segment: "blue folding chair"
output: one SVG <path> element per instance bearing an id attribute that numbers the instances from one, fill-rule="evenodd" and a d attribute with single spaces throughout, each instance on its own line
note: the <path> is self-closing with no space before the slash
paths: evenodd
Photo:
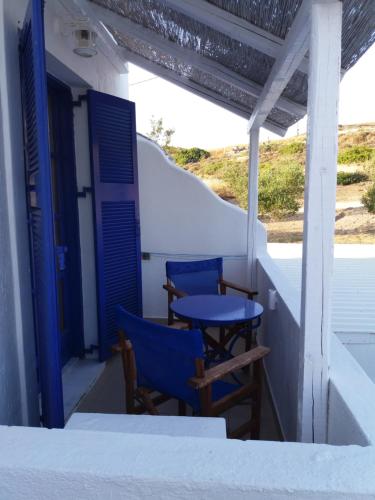
<path id="1" fill-rule="evenodd" d="M 167 282 L 163 287 L 168 293 L 168 324 L 172 325 L 175 321 L 170 305 L 175 298 L 180 298 L 187 295 L 226 294 L 228 288 L 245 293 L 249 299 L 253 299 L 257 292 L 223 279 L 223 259 L 221 257 L 211 259 L 196 261 L 166 261 L 166 272 Z M 241 331 L 241 324 L 236 327 L 230 328 L 227 337 L 224 328 L 220 328 L 220 342 L 223 346 Z M 245 350 L 250 349 L 252 342 L 252 336 L 250 331 L 245 337 Z"/>
<path id="2" fill-rule="evenodd" d="M 253 407 L 250 420 L 231 433 L 229 437 L 239 437 L 250 431 L 252 438 L 259 439 L 262 371 L 262 360 L 268 353 L 270 349 L 260 346 L 208 370 L 205 369 L 205 358 L 202 334 L 200 330 L 178 330 L 150 322 L 129 313 L 121 306 L 117 306 L 116 313 L 119 332 L 119 344 L 113 348 L 115 352 L 120 352 L 122 356 L 126 388 L 126 413 L 137 414 L 148 412 L 154 415 L 159 414 L 157 406 L 171 398 L 176 398 L 179 402 L 179 414 L 185 414 L 185 405 L 188 404 L 196 415 L 215 417 L 251 395 Z M 220 379 L 233 372 L 251 364 L 254 365 L 254 373 L 252 382 L 241 385 L 226 382 Z M 153 397 L 154 390 L 161 394 Z"/>

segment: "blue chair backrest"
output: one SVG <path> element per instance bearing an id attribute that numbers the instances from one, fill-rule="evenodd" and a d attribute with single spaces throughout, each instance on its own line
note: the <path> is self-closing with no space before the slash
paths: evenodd
<path id="1" fill-rule="evenodd" d="M 223 273 L 223 258 L 215 258 L 213 259 L 197 261 L 179 262 L 170 261 L 166 262 L 166 273 L 167 277 L 177 289 L 191 295 L 219 294 L 219 289 L 218 285 Z"/>
<path id="2" fill-rule="evenodd" d="M 156 390 L 162 393 L 197 404 L 198 393 L 188 385 L 187 381 L 196 374 L 195 363 L 195 358 L 204 358 L 204 350 L 202 334 L 200 330 L 179 330 L 156 324 L 133 315 L 125 310 L 122 306 L 116 306 L 116 315 L 118 327 L 124 331 L 125 335 L 132 343 L 136 361 L 138 385 Z"/>

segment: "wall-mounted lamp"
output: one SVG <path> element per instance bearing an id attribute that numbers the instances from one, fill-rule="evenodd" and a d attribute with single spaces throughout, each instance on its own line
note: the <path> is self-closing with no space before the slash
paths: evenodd
<path id="1" fill-rule="evenodd" d="M 95 56 L 98 52 L 96 46 L 96 41 L 97 35 L 95 32 L 88 29 L 78 29 L 74 31 L 76 42 L 76 46 L 73 50 L 76 54 L 82 57 L 89 58 Z"/>

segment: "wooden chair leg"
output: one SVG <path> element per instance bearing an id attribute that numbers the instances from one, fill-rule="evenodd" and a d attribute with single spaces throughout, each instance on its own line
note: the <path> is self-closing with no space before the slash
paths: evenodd
<path id="1" fill-rule="evenodd" d="M 170 306 L 173 300 L 173 297 L 171 293 L 169 291 L 168 293 L 168 325 L 172 325 L 174 321 L 172 309 L 171 311 Z"/>
<path id="2" fill-rule="evenodd" d="M 144 406 L 150 415 L 160 415 L 159 411 L 154 404 L 147 390 L 143 388 L 138 388 L 136 391 L 136 395 L 142 402 Z"/>
<path id="3" fill-rule="evenodd" d="M 126 413 L 131 414 L 135 413 L 135 395 L 136 373 L 134 353 L 130 341 L 126 339 L 124 332 L 119 332 L 120 343 L 120 347 L 125 384 L 125 393 Z"/>
<path id="4" fill-rule="evenodd" d="M 209 417 L 212 416 L 212 388 L 211 384 L 199 389 L 199 394 L 201 410 L 201 416 Z M 196 358 L 196 376 L 199 378 L 204 377 L 205 371 L 204 360 L 200 358 Z"/>

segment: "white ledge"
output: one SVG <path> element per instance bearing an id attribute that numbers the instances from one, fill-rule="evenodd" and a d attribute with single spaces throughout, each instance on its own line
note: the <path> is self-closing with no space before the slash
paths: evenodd
<path id="1" fill-rule="evenodd" d="M 268 500 L 294 498 L 300 499 L 371 499 L 375 493 L 375 476 L 371 464 L 375 463 L 375 447 L 362 448 L 357 446 L 339 447 L 290 443 L 258 442 L 216 439 L 184 438 L 135 434 L 131 435 L 104 432 L 47 430 L 35 428 L 18 428 L 0 427 L 0 439 L 2 450 L 0 458 L 1 497 L 15 500 L 27 498 L 33 500 L 70 498 L 83 499 L 95 498 L 128 499 L 151 498 L 176 499 L 264 499 Z"/>

